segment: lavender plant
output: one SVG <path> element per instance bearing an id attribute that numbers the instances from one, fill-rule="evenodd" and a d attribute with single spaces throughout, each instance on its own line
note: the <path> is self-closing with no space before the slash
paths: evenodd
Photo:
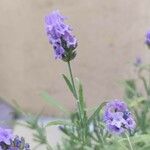
<path id="1" fill-rule="evenodd" d="M 48 39 L 53 48 L 54 52 L 54 56 L 56 60 L 61 60 L 67 64 L 70 76 L 68 78 L 64 73 L 62 76 L 72 94 L 74 99 L 76 103 L 76 108 L 75 112 L 71 113 L 69 119 L 65 120 L 58 120 L 49 122 L 46 126 L 42 124 L 41 126 L 39 123 L 39 115 L 36 117 L 30 117 L 27 115 L 30 119 L 26 120 L 26 127 L 36 131 L 33 136 L 35 141 L 39 144 L 33 149 L 37 149 L 41 147 L 41 145 L 45 145 L 45 149 L 50 150 L 56 149 L 57 150 L 124 150 L 150 150 L 150 130 L 149 123 L 150 119 L 149 115 L 150 97 L 150 65 L 142 65 L 143 62 L 140 57 L 137 57 L 134 65 L 136 68 L 137 75 L 139 80 L 143 83 L 144 91 L 139 90 L 137 82 L 135 79 L 129 79 L 124 81 L 125 85 L 125 94 L 124 99 L 127 103 L 127 104 L 122 100 L 116 99 L 101 103 L 95 110 L 89 113 L 86 106 L 86 102 L 84 98 L 83 88 L 80 80 L 74 77 L 72 70 L 71 62 L 76 56 L 77 41 L 76 37 L 72 34 L 72 29 L 69 25 L 65 23 L 66 17 L 62 16 L 58 10 L 54 11 L 45 17 L 45 27 Z M 12 150 L 16 149 L 18 150 L 23 149 L 30 150 L 29 145 L 25 143 L 24 139 L 17 137 L 13 139 L 7 130 L 3 130 L 8 134 L 0 136 L 0 143 L 1 149 L 8 149 Z M 60 130 L 64 135 L 61 140 L 56 147 L 52 147 L 48 141 L 46 130 L 47 126 L 58 125 Z M 50 96 L 46 93 L 42 93 L 43 98 L 47 100 L 66 114 L 66 109 Z M 148 31 L 145 42 L 149 48 L 150 46 L 150 34 Z M 144 76 L 147 74 L 143 74 L 143 72 L 147 72 L 148 76 Z"/>
<path id="2" fill-rule="evenodd" d="M 107 103 L 105 102 L 99 105 L 95 111 L 91 115 L 87 115 L 87 110 L 86 103 L 84 98 L 83 89 L 81 82 L 79 79 L 74 78 L 71 66 L 71 61 L 76 57 L 77 40 L 72 33 L 72 29 L 69 25 L 65 24 L 66 17 L 62 16 L 59 11 L 54 11 L 45 17 L 45 26 L 48 39 L 54 50 L 54 58 L 62 60 L 67 63 L 70 76 L 70 78 L 63 74 L 63 77 L 76 102 L 76 111 L 70 115 L 70 119 L 67 121 L 62 121 L 64 120 L 59 121 L 49 122 L 48 125 L 52 125 L 56 124 L 60 126 L 59 129 L 66 135 L 63 139 L 61 143 L 58 144 L 56 149 L 61 150 L 84 150 L 93 149 L 97 150 L 101 149 L 105 150 L 106 149 L 119 149 L 117 150 L 125 149 L 129 149 L 133 150 L 133 146 L 129 136 L 133 136 L 135 133 L 136 123 L 132 114 L 129 110 L 127 106 L 123 101 L 117 100 L 113 100 Z M 117 139 L 122 138 L 122 141 Z"/>
<path id="3" fill-rule="evenodd" d="M 66 17 L 60 14 L 58 10 L 48 14 L 45 18 L 45 28 L 49 43 L 53 46 L 54 54 L 55 59 L 60 60 L 66 63 L 68 67 L 69 77 L 64 74 L 62 76 L 76 103 L 76 110 L 73 112 L 69 112 L 69 119 L 63 120 L 65 119 L 48 122 L 45 126 L 44 124 L 39 124 L 40 114 L 34 117 L 24 112 L 28 119 L 24 125 L 29 128 L 35 131 L 33 135 L 34 141 L 39 144 L 33 149 L 40 149 L 42 144 L 45 146 L 44 149 L 51 150 L 55 149 L 58 150 L 150 150 L 150 124 L 149 126 L 150 118 L 150 64 L 144 65 L 142 60 L 139 56 L 134 63 L 136 70 L 137 75 L 136 79 L 128 79 L 124 81 L 124 88 L 125 94 L 124 99 L 125 101 L 118 99 L 109 100 L 108 102 L 103 102 L 95 109 L 91 112 L 89 112 L 85 101 L 83 89 L 82 84 L 80 80 L 74 77 L 71 65 L 71 61 L 76 57 L 77 40 L 73 33 L 72 27 L 65 23 Z M 26 143 L 24 137 L 14 136 L 11 130 L 2 128 L 0 128 L 0 150 L 31 150 L 30 145 Z M 63 134 L 62 140 L 54 147 L 52 147 L 48 140 L 46 128 L 53 125 L 59 125 L 59 129 Z M 43 98 L 47 100 L 66 114 L 66 109 L 50 96 L 46 93 L 42 93 Z M 148 48 L 150 48 L 150 31 L 146 35 L 145 43 L 147 44 Z M 139 80 L 143 86 L 142 90 L 139 90 Z"/>
<path id="4" fill-rule="evenodd" d="M 69 25 L 65 23 L 66 17 L 62 16 L 58 10 L 48 14 L 45 18 L 45 27 L 47 36 L 49 41 L 53 48 L 54 52 L 54 56 L 56 60 L 61 60 L 67 64 L 70 76 L 68 78 L 64 73 L 62 76 L 72 94 L 74 99 L 76 103 L 76 108 L 75 112 L 70 113 L 69 119 L 65 120 L 58 120 L 49 122 L 45 125 L 39 124 L 39 120 L 40 116 L 33 117 L 25 114 L 29 118 L 26 122 L 25 126 L 35 131 L 33 135 L 34 139 L 38 144 L 34 149 L 39 149 L 43 144 L 45 149 L 50 150 L 56 149 L 57 150 L 126 150 L 150 150 L 150 125 L 149 127 L 150 117 L 149 118 L 150 111 L 149 109 L 150 105 L 150 65 L 142 65 L 143 62 L 140 57 L 137 57 L 134 65 L 136 68 L 138 78 L 143 84 L 144 91 L 139 90 L 138 87 L 137 80 L 133 79 L 129 79 L 124 81 L 125 89 L 125 94 L 124 99 L 127 103 L 127 104 L 122 100 L 116 99 L 101 103 L 97 108 L 93 111 L 89 113 L 85 102 L 82 84 L 80 80 L 74 77 L 71 65 L 71 61 L 76 57 L 77 39 L 73 34 L 72 29 Z M 0 145 L 2 150 L 29 150 L 30 148 L 29 144 L 26 144 L 24 138 L 14 137 L 10 130 L 0 128 Z M 64 135 L 61 140 L 56 147 L 52 147 L 48 141 L 46 130 L 47 126 L 58 125 L 60 130 Z M 42 93 L 43 98 L 50 102 L 65 113 L 69 113 L 51 97 L 46 93 Z M 150 46 L 150 34 L 148 31 L 145 42 L 149 48 Z M 147 72 L 147 74 L 143 74 L 143 72 Z"/>

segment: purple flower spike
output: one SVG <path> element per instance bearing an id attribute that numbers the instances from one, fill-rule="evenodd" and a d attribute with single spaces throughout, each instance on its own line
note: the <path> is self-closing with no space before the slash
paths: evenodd
<path id="1" fill-rule="evenodd" d="M 18 136 L 14 136 L 11 129 L 5 129 L 0 127 L 0 150 L 31 150 L 30 147 L 31 146 L 27 143 L 25 143 L 25 139 L 23 137 L 19 138 Z"/>
<path id="2" fill-rule="evenodd" d="M 150 31 L 148 31 L 146 35 L 145 43 L 147 44 L 150 49 Z"/>
<path id="3" fill-rule="evenodd" d="M 66 19 L 66 17 L 62 16 L 58 10 L 56 11 L 54 11 L 45 17 L 45 25 L 46 31 L 48 38 L 49 42 L 52 44 L 54 51 L 54 55 L 56 59 L 63 59 L 67 54 L 66 55 L 67 51 L 70 55 L 72 53 L 68 52 L 69 50 L 72 51 L 76 48 L 77 44 L 77 41 L 75 37 L 72 33 L 72 30 L 70 26 L 64 23 L 64 22 Z M 70 58 L 68 58 L 68 59 L 72 59 Z M 72 58 L 73 59 L 73 56 Z"/>
<path id="4" fill-rule="evenodd" d="M 104 121 L 106 125 L 108 131 L 114 134 L 121 134 L 125 132 L 127 130 L 133 131 L 135 129 L 136 125 L 135 121 L 134 121 L 133 117 L 129 111 L 127 106 L 123 101 L 119 100 L 114 100 L 109 102 L 108 102 L 105 107 L 103 118 Z"/>
<path id="5" fill-rule="evenodd" d="M 8 146 L 11 142 L 12 137 L 13 139 L 13 134 L 11 129 L 6 129 L 0 128 L 0 142 L 3 142 L 7 144 Z"/>

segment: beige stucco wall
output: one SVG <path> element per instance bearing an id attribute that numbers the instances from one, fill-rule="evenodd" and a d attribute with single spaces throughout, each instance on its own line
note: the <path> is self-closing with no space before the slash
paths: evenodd
<path id="1" fill-rule="evenodd" d="M 133 61 L 136 55 L 140 55 L 147 60 L 149 59 L 150 53 L 144 44 L 145 31 L 150 29 L 150 13 L 149 9 L 150 4 L 150 0 L 100 0 L 64 0 L 0 0 L 0 96 L 11 102 L 12 100 L 16 100 L 24 109 L 34 112 L 40 111 L 44 106 L 45 112 L 52 115 L 60 112 L 52 107 L 47 106 L 40 96 L 39 96 L 41 92 L 46 90 L 51 95 L 57 99 L 72 111 L 74 105 L 72 97 L 61 78 L 61 73 L 67 72 L 65 63 L 53 59 L 52 48 L 49 44 L 46 36 L 45 35 L 43 17 L 49 12 L 53 10 L 58 9 L 65 15 L 69 17 L 68 23 L 73 26 L 75 35 L 78 39 L 79 43 L 77 50 L 78 55 L 73 64 L 75 74 L 83 81 L 86 98 L 89 106 L 94 106 L 102 100 L 113 98 L 118 98 L 122 97 L 122 89 L 117 82 L 127 76 L 131 76 L 131 64 L 128 63 Z"/>

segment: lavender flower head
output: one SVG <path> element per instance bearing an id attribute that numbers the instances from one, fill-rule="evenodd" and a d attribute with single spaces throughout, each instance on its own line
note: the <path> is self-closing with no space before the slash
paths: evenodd
<path id="1" fill-rule="evenodd" d="M 127 106 L 123 101 L 119 100 L 116 99 L 116 100 L 111 101 L 106 104 L 104 112 L 103 119 L 106 125 L 108 131 L 114 134 L 121 134 L 125 132 L 126 130 L 131 131 L 133 131 L 135 129 L 136 125 L 135 121 L 134 121 L 133 117 L 129 111 Z"/>
<path id="2" fill-rule="evenodd" d="M 25 141 L 23 137 L 19 138 L 17 135 L 16 138 L 13 134 L 11 129 L 8 129 L 0 128 L 0 150 L 30 150 L 30 147 L 28 143 L 25 143 Z"/>
<path id="3" fill-rule="evenodd" d="M 9 150 L 30 150 L 30 145 L 27 143 L 26 143 L 24 138 L 22 136 L 21 138 L 17 136 L 13 139 L 15 140 L 11 140 L 11 145 L 9 146 Z"/>
<path id="4" fill-rule="evenodd" d="M 62 59 L 66 57 L 67 57 L 71 57 L 67 59 L 70 59 L 69 61 L 75 57 L 75 53 L 76 52 L 71 52 L 76 48 L 77 44 L 77 40 L 73 34 L 72 35 L 72 30 L 70 26 L 66 24 L 65 23 L 66 17 L 62 16 L 58 10 L 56 11 L 54 11 L 45 17 L 45 25 L 46 31 L 48 38 L 49 41 L 52 45 L 54 50 L 54 54 L 56 59 Z M 68 56 L 68 52 L 71 55 L 69 56 Z M 72 56 L 73 54 L 74 56 Z M 69 60 L 65 60 L 67 61 Z"/>
<path id="5" fill-rule="evenodd" d="M 150 32 L 149 30 L 146 34 L 146 37 L 145 42 L 150 49 Z"/>

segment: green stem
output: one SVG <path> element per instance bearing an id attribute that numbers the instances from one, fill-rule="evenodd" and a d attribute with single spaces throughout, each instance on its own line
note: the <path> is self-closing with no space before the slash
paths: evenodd
<path id="1" fill-rule="evenodd" d="M 82 111 L 81 104 L 80 106 L 80 101 L 79 101 L 76 89 L 74 81 L 74 79 L 71 67 L 70 61 L 66 62 L 68 63 L 68 67 L 69 71 L 72 84 L 73 88 L 74 96 L 76 100 L 77 104 L 78 112 L 80 118 L 81 124 L 83 124 Z M 86 133 L 81 133 L 83 132 L 79 133 L 83 141 L 86 141 L 84 140 L 85 136 L 84 138 L 85 134 Z"/>
<path id="2" fill-rule="evenodd" d="M 130 140 L 129 136 L 126 132 L 125 134 L 126 136 L 129 144 L 130 150 L 133 150 L 132 144 Z"/>
<path id="3" fill-rule="evenodd" d="M 74 92 L 74 95 L 76 99 L 78 99 L 77 96 L 76 88 L 75 87 L 73 75 L 71 67 L 70 61 L 66 62 L 68 63 L 68 66 L 71 80 Z"/>
<path id="4" fill-rule="evenodd" d="M 81 107 L 80 102 L 78 98 L 75 86 L 74 79 L 71 67 L 70 61 L 68 61 L 68 66 L 71 80 L 73 88 L 74 94 L 76 100 L 79 113 L 79 115 L 81 115 Z M 80 118 L 82 121 L 82 116 L 80 116 Z"/>

